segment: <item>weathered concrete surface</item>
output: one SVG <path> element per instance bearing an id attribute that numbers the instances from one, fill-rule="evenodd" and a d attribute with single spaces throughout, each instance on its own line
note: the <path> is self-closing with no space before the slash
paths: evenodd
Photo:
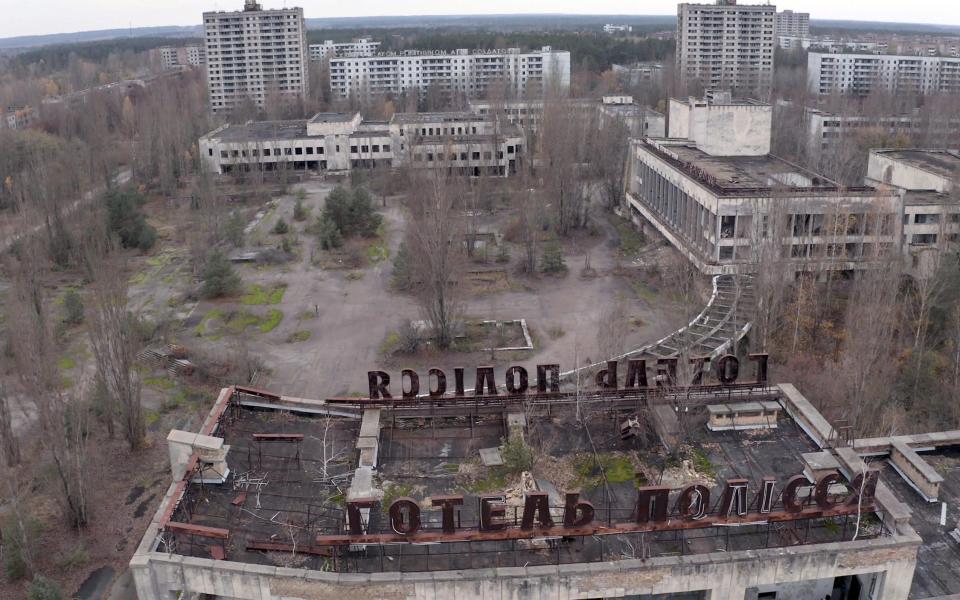
<path id="1" fill-rule="evenodd" d="M 880 600 L 907 600 L 920 539 L 912 532 L 890 538 L 763 550 L 584 564 L 419 573 L 342 574 L 245 564 L 156 553 L 137 554 L 131 564 L 140 600 L 169 599 L 171 591 L 181 590 L 225 596 L 242 600 L 270 600 L 281 599 L 323 600 L 333 598 L 405 600 L 466 599 L 566 600 L 709 590 L 712 598 L 744 598 L 749 588 L 828 579 L 839 576 L 884 572 L 876 597 Z"/>

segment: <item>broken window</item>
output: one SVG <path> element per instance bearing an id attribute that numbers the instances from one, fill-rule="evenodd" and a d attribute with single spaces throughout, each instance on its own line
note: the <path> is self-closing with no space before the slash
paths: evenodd
<path id="1" fill-rule="evenodd" d="M 734 246 L 721 246 L 719 249 L 719 256 L 720 260 L 732 260 L 734 257 Z"/>
<path id="2" fill-rule="evenodd" d="M 720 235 L 721 239 L 728 239 L 734 237 L 736 220 L 736 216 L 721 216 L 721 228 Z"/>

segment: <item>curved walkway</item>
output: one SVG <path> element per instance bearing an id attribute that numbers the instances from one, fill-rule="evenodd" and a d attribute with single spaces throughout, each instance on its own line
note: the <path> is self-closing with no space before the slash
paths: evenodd
<path id="1" fill-rule="evenodd" d="M 739 341 L 749 332 L 754 308 L 754 299 L 751 277 L 720 275 L 713 278 L 713 293 L 705 308 L 689 323 L 675 332 L 655 342 L 627 352 L 609 360 L 619 360 L 645 356 L 653 358 L 668 358 L 684 354 L 694 356 L 707 356 L 714 358 L 728 351 L 735 341 Z M 606 362 L 601 362 L 562 373 L 561 378 L 567 378 L 579 372 L 604 367 Z"/>

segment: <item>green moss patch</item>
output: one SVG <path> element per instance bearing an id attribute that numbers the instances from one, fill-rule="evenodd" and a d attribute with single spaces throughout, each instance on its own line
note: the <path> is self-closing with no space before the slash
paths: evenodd
<path id="1" fill-rule="evenodd" d="M 279 283 L 266 288 L 258 284 L 251 285 L 246 294 L 241 297 L 241 304 L 246 305 L 275 305 L 281 303 L 287 287 L 286 283 Z"/>

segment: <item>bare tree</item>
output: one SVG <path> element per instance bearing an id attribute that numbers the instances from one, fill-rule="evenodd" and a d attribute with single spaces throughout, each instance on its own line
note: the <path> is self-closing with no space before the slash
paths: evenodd
<path id="1" fill-rule="evenodd" d="M 117 253 L 104 253 L 95 264 L 92 274 L 92 299 L 89 323 L 89 337 L 99 376 L 104 383 L 110 402 L 117 407 L 124 436 L 132 450 L 141 448 L 145 435 L 145 425 L 141 402 L 141 381 L 134 367 L 140 344 L 134 318 L 128 310 L 128 296 L 126 279 L 122 271 L 122 259 Z"/>
<path id="2" fill-rule="evenodd" d="M 435 168 L 428 171 L 410 171 L 414 180 L 410 189 L 414 191 L 407 197 L 407 205 L 410 215 L 406 245 L 409 250 L 414 279 L 417 283 L 417 296 L 425 316 L 432 328 L 435 342 L 439 348 L 448 348 L 453 342 L 454 330 L 462 311 L 457 292 L 459 279 L 463 272 L 465 259 L 463 218 L 457 202 L 464 194 L 464 182 L 449 173 L 448 169 Z"/>
<path id="3" fill-rule="evenodd" d="M 11 298 L 8 306 L 11 344 L 20 383 L 27 398 L 34 406 L 44 442 L 42 446 L 52 459 L 54 476 L 61 492 L 58 496 L 64 515 L 72 526 L 79 527 L 85 525 L 88 518 L 86 494 L 86 414 L 63 393 L 57 366 L 57 345 L 54 339 L 51 319 L 43 293 L 43 264 L 38 261 L 36 244 L 28 242 L 20 260 L 10 266 L 14 274 Z"/>

